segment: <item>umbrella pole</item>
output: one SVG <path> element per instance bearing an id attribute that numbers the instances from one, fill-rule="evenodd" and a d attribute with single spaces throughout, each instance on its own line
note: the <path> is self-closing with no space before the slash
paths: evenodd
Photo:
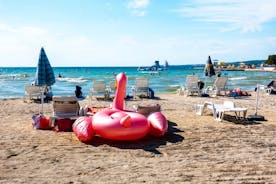
<path id="1" fill-rule="evenodd" d="M 43 114 L 43 107 L 44 99 L 44 95 L 42 91 L 41 102 L 41 109 L 42 107 L 41 111 L 42 113 L 40 114 Z"/>
<path id="2" fill-rule="evenodd" d="M 249 120 L 264 121 L 265 119 L 265 117 L 261 115 L 258 115 L 257 113 L 258 109 L 257 111 L 258 107 L 259 95 L 260 85 L 257 85 L 256 98 L 256 102 L 255 113 L 254 115 L 250 115 L 248 116 L 248 120 Z"/>
<path id="3" fill-rule="evenodd" d="M 44 96 L 44 92 L 43 87 L 41 91 L 40 89 L 41 93 L 41 111 L 38 113 L 43 114 L 43 110 Z"/>
<path id="4" fill-rule="evenodd" d="M 256 104 L 255 111 L 255 115 L 257 115 L 258 108 L 259 94 L 259 85 L 257 85 L 256 98 Z"/>

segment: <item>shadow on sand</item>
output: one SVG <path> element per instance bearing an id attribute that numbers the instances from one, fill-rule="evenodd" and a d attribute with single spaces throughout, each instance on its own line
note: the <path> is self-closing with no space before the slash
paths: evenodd
<path id="1" fill-rule="evenodd" d="M 250 125 L 258 125 L 262 123 L 258 121 L 250 121 L 247 119 L 241 119 L 237 120 L 235 116 L 228 115 L 224 115 L 224 118 L 222 118 L 226 121 L 231 122 L 235 124 L 239 124 L 247 126 Z M 267 121 L 266 119 L 265 121 Z"/>
<path id="2" fill-rule="evenodd" d="M 183 132 L 185 132 L 177 128 L 177 124 L 173 122 L 168 121 L 168 130 L 167 132 L 164 136 L 160 137 L 154 137 L 150 135 L 148 135 L 145 137 L 139 140 L 133 141 L 114 141 L 105 139 L 98 136 L 95 136 L 90 142 L 86 143 L 93 146 L 108 145 L 114 147 L 116 147 L 122 149 L 142 149 L 146 151 L 151 152 L 155 154 L 163 154 L 156 149 L 162 145 L 166 145 L 168 142 L 173 143 L 182 142 L 184 139 L 184 137 L 176 133 Z"/>

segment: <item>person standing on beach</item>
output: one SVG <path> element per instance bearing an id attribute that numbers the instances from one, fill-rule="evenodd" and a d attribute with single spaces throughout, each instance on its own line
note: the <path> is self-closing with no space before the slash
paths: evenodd
<path id="1" fill-rule="evenodd" d="M 78 98 L 83 98 L 83 94 L 81 90 L 82 88 L 81 87 L 77 85 L 76 88 L 75 92 L 75 96 Z"/>

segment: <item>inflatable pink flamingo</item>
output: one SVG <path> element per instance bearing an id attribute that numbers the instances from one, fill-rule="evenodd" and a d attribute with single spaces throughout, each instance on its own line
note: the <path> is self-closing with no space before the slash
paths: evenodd
<path id="1" fill-rule="evenodd" d="M 164 135 L 167 130 L 168 126 L 167 120 L 163 114 L 159 112 L 153 112 L 147 119 L 144 115 L 131 111 L 124 110 L 124 96 L 126 88 L 127 78 L 124 73 L 121 73 L 116 76 L 117 88 L 114 100 L 112 109 L 108 109 L 98 112 L 93 116 L 92 121 L 92 127 L 90 132 L 93 132 L 101 137 L 113 140 L 134 140 L 139 139 L 145 136 L 149 133 L 154 136 L 160 136 Z M 75 127 L 75 132 L 81 141 L 84 140 L 83 142 L 87 141 L 88 139 L 92 139 L 92 137 L 87 138 L 87 130 L 83 133 L 78 131 L 83 131 L 83 127 L 88 125 L 86 124 L 90 122 L 82 122 L 84 120 L 80 118 L 79 127 Z"/>

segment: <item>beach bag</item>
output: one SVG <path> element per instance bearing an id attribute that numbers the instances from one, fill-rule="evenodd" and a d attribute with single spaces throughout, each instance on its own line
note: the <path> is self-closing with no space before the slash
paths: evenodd
<path id="1" fill-rule="evenodd" d="M 202 96 L 200 97 L 209 97 L 209 94 L 204 93 L 200 95 Z"/>
<path id="2" fill-rule="evenodd" d="M 69 132 L 73 131 L 72 130 L 72 128 L 73 120 L 72 120 L 69 118 L 57 118 L 55 119 L 56 131 Z"/>
<path id="3" fill-rule="evenodd" d="M 147 117 L 149 115 L 154 112 L 160 112 L 161 110 L 161 106 L 158 104 L 151 104 L 149 105 L 142 105 L 134 106 L 134 108 L 136 111 L 137 112 Z"/>
<path id="4" fill-rule="evenodd" d="M 233 91 L 231 92 L 230 93 L 230 97 L 232 97 L 236 98 L 240 96 L 238 92 Z"/>
<path id="5" fill-rule="evenodd" d="M 41 114 L 34 114 L 32 117 L 33 120 L 32 124 L 35 129 L 38 129 L 47 130 L 51 129 L 51 125 L 50 120 L 43 115 Z"/>

